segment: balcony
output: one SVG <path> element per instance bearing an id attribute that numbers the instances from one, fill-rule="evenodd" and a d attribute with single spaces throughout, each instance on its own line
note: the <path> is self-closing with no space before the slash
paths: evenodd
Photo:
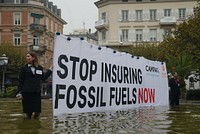
<path id="1" fill-rule="evenodd" d="M 41 34 L 45 32 L 46 30 L 46 25 L 36 24 L 31 24 L 30 26 L 30 30 L 34 33 L 40 33 Z"/>
<path id="2" fill-rule="evenodd" d="M 174 17 L 168 16 L 170 17 L 165 17 L 161 19 L 160 20 L 160 25 L 176 25 L 177 22 L 176 17 Z"/>
<path id="3" fill-rule="evenodd" d="M 108 29 L 109 25 L 107 20 L 99 20 L 101 21 L 96 21 L 95 24 L 95 28 L 100 31 L 103 30 L 104 30 Z"/>
<path id="4" fill-rule="evenodd" d="M 34 51 L 36 53 L 40 55 L 42 55 L 46 52 L 47 46 L 43 45 L 30 45 L 29 47 L 30 51 Z"/>

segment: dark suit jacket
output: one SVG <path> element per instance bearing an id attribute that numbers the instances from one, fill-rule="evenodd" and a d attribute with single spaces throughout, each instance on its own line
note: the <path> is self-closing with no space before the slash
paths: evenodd
<path id="1" fill-rule="evenodd" d="M 43 80 L 43 81 L 47 79 L 52 73 L 52 72 L 53 71 L 49 70 L 45 73 L 44 74 L 42 66 L 39 65 L 39 66 L 35 68 L 35 72 L 34 75 L 31 69 L 32 68 L 27 65 L 29 64 L 27 64 L 22 67 L 21 68 L 19 76 L 19 80 L 18 91 L 25 92 L 39 92 L 40 94 L 41 90 L 41 80 Z"/>
<path id="2" fill-rule="evenodd" d="M 174 95 L 180 95 L 180 88 L 178 84 L 176 82 L 174 78 L 171 78 L 169 81 L 169 85 L 171 90 L 171 94 Z"/>

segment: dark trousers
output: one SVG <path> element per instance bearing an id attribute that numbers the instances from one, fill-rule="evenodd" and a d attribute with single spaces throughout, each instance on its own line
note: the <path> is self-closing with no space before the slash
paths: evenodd
<path id="1" fill-rule="evenodd" d="M 170 101 L 170 105 L 179 105 L 179 96 L 180 95 L 176 94 L 171 93 Z"/>

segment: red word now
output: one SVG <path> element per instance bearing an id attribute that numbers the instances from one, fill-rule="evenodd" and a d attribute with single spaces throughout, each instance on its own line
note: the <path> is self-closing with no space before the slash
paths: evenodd
<path id="1" fill-rule="evenodd" d="M 139 88 L 138 91 L 138 101 L 139 105 L 141 103 L 154 103 L 155 101 L 155 89 L 149 88 Z"/>

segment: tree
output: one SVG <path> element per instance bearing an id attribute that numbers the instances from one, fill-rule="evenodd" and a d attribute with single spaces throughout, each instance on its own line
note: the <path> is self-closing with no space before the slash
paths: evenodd
<path id="1" fill-rule="evenodd" d="M 6 70 L 7 77 L 8 75 L 16 78 L 18 75 L 20 67 L 25 63 L 25 54 L 22 48 L 11 46 L 13 45 L 7 44 L 1 44 L 0 47 L 0 57 L 2 54 L 6 54 L 6 55 L 9 59 L 9 60 Z"/>
<path id="2" fill-rule="evenodd" d="M 6 54 L 9 59 L 9 63 L 8 66 L 10 68 L 14 68 L 14 69 L 18 68 L 19 70 L 19 67 L 23 65 L 25 62 L 25 58 L 24 60 L 25 55 L 26 54 L 22 52 L 24 51 L 20 48 L 14 47 L 8 44 L 3 44 L 1 45 L 0 46 L 0 55 L 5 54 Z"/>
<path id="3" fill-rule="evenodd" d="M 190 54 L 194 56 L 193 58 L 200 60 L 200 50 L 198 40 L 200 41 L 200 32 L 195 31 L 192 27 L 194 27 L 193 25 L 197 26 L 195 25 L 197 24 L 193 24 L 189 23 L 191 21 L 186 22 L 186 21 L 176 27 L 178 28 L 173 32 L 173 36 L 170 36 L 164 39 L 159 46 L 159 50 L 158 57 L 161 59 L 165 59 L 166 61 L 166 55 L 172 55 L 175 57 L 176 57 L 182 53 L 186 53 Z M 198 26 L 199 28 L 200 30 L 200 26 Z M 198 29 L 197 27 L 196 29 Z M 194 37 L 193 35 L 194 33 Z M 198 33 L 195 33 L 196 32 Z"/>
<path id="4" fill-rule="evenodd" d="M 157 55 L 158 51 L 158 47 L 157 44 L 152 43 L 148 43 L 144 42 L 145 43 L 140 43 L 136 45 L 133 45 L 123 49 L 122 51 L 125 51 L 135 56 L 142 56 L 148 59 L 153 60 L 158 60 Z"/>
<path id="5" fill-rule="evenodd" d="M 174 35 L 164 39 L 164 40 L 159 46 L 159 50 L 158 54 L 159 60 L 163 60 L 167 62 L 168 68 L 168 70 L 170 70 L 173 63 L 173 66 L 179 74 L 183 76 L 187 76 L 188 71 L 190 72 L 194 70 L 200 70 L 200 24 L 199 26 L 200 18 L 200 5 L 198 1 L 197 7 L 195 9 L 195 14 L 189 17 L 190 18 L 182 23 L 183 24 L 178 25 L 173 33 L 173 34 Z"/>
<path id="6" fill-rule="evenodd" d="M 175 57 L 172 55 L 167 55 L 167 67 L 169 72 L 177 72 L 179 76 L 179 78 L 181 82 L 181 87 L 184 88 L 185 86 L 185 81 L 184 83 L 185 78 L 187 78 L 193 68 L 193 55 L 187 54 L 189 53 L 182 53 L 180 54 L 176 57 Z"/>

